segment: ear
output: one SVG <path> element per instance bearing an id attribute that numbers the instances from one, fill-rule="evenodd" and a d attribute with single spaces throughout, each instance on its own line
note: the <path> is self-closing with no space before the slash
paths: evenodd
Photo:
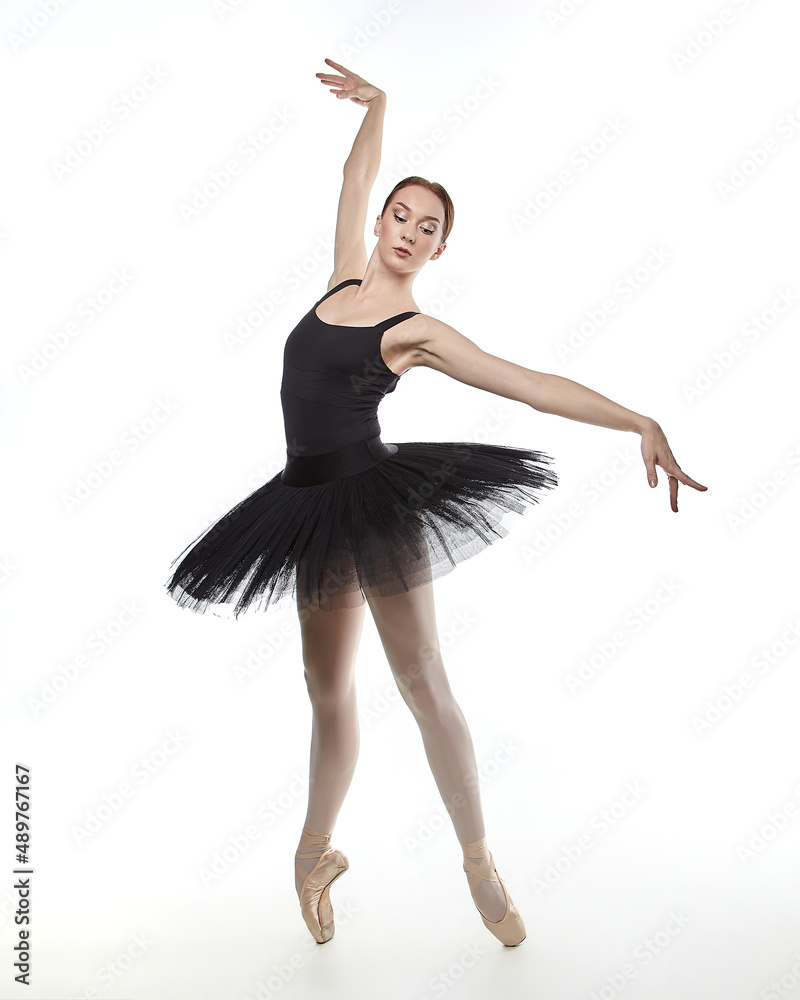
<path id="1" fill-rule="evenodd" d="M 446 243 L 443 243 L 431 257 L 430 260 L 437 260 L 441 255 L 444 251 L 447 245 Z"/>
<path id="2" fill-rule="evenodd" d="M 381 219 L 381 215 L 377 216 L 373 232 L 376 237 L 380 236 Z"/>

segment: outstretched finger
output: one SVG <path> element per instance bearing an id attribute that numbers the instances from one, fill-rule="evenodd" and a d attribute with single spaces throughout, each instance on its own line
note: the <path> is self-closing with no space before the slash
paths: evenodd
<path id="1" fill-rule="evenodd" d="M 691 486 L 696 489 L 700 491 L 705 491 L 708 487 L 701 484 L 692 479 L 691 477 L 686 476 L 682 481 L 687 485 Z"/>
<path id="2" fill-rule="evenodd" d="M 326 57 L 324 61 L 331 65 L 336 69 L 345 74 L 352 73 L 343 66 Z"/>
<path id="3" fill-rule="evenodd" d="M 698 490 L 703 491 L 707 490 L 707 487 L 695 481 L 685 473 L 676 465 L 674 469 L 668 470 L 668 475 L 672 476 L 681 482 Z"/>
<path id="4" fill-rule="evenodd" d="M 670 496 L 670 505 L 673 512 L 678 512 L 677 496 L 678 492 L 678 480 L 675 476 L 671 475 L 668 478 L 669 482 Z"/>
<path id="5" fill-rule="evenodd" d="M 330 88 L 341 88 L 347 85 L 347 81 L 343 78 L 335 77 L 320 77 L 320 82 Z"/>

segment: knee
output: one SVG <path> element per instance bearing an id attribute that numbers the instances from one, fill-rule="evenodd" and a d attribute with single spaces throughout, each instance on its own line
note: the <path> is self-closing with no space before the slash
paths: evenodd
<path id="1" fill-rule="evenodd" d="M 315 709 L 328 709 L 335 710 L 348 705 L 355 701 L 355 688 L 354 679 L 351 671 L 338 672 L 334 671 L 319 670 L 306 664 L 304 674 L 309 697 Z"/>
<path id="2" fill-rule="evenodd" d="M 457 709 L 455 699 L 445 676 L 441 671 L 433 672 L 421 669 L 411 669 L 396 677 L 399 689 L 409 708 L 419 721 L 432 721 L 444 719 Z"/>

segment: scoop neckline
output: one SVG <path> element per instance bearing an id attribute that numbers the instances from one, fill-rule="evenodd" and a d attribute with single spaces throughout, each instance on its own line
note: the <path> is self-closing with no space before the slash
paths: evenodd
<path id="1" fill-rule="evenodd" d="M 347 324 L 333 324 L 326 321 L 319 317 L 317 310 L 318 306 L 329 295 L 326 295 L 315 304 L 313 311 L 315 318 L 324 325 L 334 328 L 362 330 L 360 329 L 374 329 L 381 325 L 401 316 L 410 315 L 419 315 L 420 313 L 412 310 L 408 310 L 395 315 L 371 325 L 354 326 Z M 347 279 L 335 287 L 335 289 L 329 289 L 330 293 L 337 291 L 346 284 L 356 283 L 360 284 L 363 279 L 357 279 Z"/>

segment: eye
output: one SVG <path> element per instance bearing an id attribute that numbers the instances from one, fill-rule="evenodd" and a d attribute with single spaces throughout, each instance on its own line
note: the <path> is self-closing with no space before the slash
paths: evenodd
<path id="1" fill-rule="evenodd" d="M 402 223 L 407 221 L 396 214 L 398 213 L 393 213 L 394 217 L 397 221 Z M 427 229 L 423 228 L 423 232 L 427 235 L 432 235 L 435 231 L 431 229 Z"/>

